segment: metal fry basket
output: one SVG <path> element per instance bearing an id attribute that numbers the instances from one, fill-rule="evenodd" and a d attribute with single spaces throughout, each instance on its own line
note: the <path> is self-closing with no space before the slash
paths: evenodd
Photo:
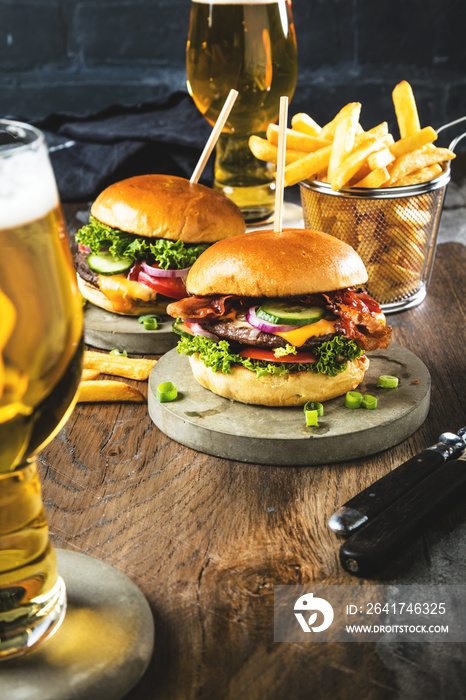
<path id="1" fill-rule="evenodd" d="M 397 312 L 420 304 L 425 297 L 432 270 L 442 207 L 447 185 L 450 179 L 450 168 L 448 164 L 442 173 L 434 179 L 424 183 L 407 186 L 375 189 L 361 188 L 348 188 L 337 191 L 332 190 L 330 184 L 313 181 L 300 182 L 300 189 L 305 227 L 324 231 L 351 245 L 358 253 L 364 262 L 368 273 L 367 292 L 380 303 L 385 313 Z"/>
<path id="2" fill-rule="evenodd" d="M 330 184 L 317 181 L 304 181 L 300 183 L 300 190 L 305 227 L 325 231 L 351 245 L 364 261 L 368 273 L 367 292 L 380 303 L 384 313 L 393 313 L 416 306 L 424 300 L 432 272 L 442 208 L 447 186 L 450 179 L 450 163 L 448 162 L 439 176 L 427 182 L 406 186 L 374 189 L 364 188 L 348 188 L 337 191 L 332 190 Z M 437 128 L 437 133 L 466 120 L 466 116 Z M 449 148 L 454 151 L 458 143 L 466 136 L 464 131 L 452 141 Z"/>

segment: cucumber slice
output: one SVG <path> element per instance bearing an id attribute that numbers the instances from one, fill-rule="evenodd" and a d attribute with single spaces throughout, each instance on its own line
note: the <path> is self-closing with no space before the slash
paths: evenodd
<path id="1" fill-rule="evenodd" d="M 297 303 L 295 304 L 274 300 L 263 303 L 256 311 L 256 315 L 261 319 L 267 322 L 275 324 L 300 326 L 315 323 L 324 317 L 326 313 L 326 308 L 314 306 L 310 307 Z"/>
<path id="2" fill-rule="evenodd" d="M 110 253 L 90 254 L 87 258 L 87 263 L 90 269 L 98 273 L 105 275 L 113 275 L 126 272 L 132 267 L 133 262 L 126 257 L 116 261 Z"/>

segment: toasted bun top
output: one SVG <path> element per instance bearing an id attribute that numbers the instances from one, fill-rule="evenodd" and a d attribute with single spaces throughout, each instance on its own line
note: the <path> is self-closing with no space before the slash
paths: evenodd
<path id="1" fill-rule="evenodd" d="M 367 279 L 367 273 L 361 258 L 349 245 L 326 233 L 305 229 L 284 229 L 279 233 L 269 230 L 247 233 L 240 237 L 218 242 L 202 253 L 189 272 L 186 285 L 188 293 L 201 295 L 216 294 L 237 294 L 243 296 L 253 296 L 282 297 L 331 291 L 365 283 Z"/>
<path id="2" fill-rule="evenodd" d="M 245 222 L 238 207 L 224 195 L 200 184 L 192 184 L 187 180 L 179 177 L 155 174 L 129 178 L 111 185 L 100 194 L 92 205 L 91 214 L 102 223 L 120 230 L 147 237 L 155 237 L 192 243 L 213 242 L 243 233 L 245 229 Z"/>

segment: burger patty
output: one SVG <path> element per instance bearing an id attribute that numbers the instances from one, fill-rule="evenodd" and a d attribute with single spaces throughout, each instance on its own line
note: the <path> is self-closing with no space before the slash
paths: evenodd
<path id="1" fill-rule="evenodd" d="M 78 250 L 74 256 L 74 262 L 76 270 L 80 277 L 89 283 L 97 287 L 98 287 L 98 274 L 89 268 L 87 261 L 88 253 Z"/>
<path id="2" fill-rule="evenodd" d="M 240 325 L 233 321 L 217 321 L 203 324 L 203 328 L 208 331 L 215 334 L 220 338 L 247 345 L 268 349 L 273 349 L 281 347 L 286 347 L 287 341 L 279 336 L 263 332 L 250 326 Z M 337 334 L 327 334 L 309 338 L 300 348 L 307 349 L 314 347 L 333 338 Z"/>

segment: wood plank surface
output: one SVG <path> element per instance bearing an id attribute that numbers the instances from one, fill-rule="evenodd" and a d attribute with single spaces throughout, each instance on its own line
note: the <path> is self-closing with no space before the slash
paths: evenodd
<path id="1" fill-rule="evenodd" d="M 328 516 L 343 502 L 429 444 L 437 441 L 441 432 L 465 426 L 465 290 L 466 248 L 449 242 L 438 247 L 432 282 L 422 306 L 388 318 L 396 340 L 419 356 L 429 368 L 432 378 L 432 405 L 426 422 L 412 437 L 396 447 L 367 459 L 316 467 L 269 467 L 222 460 L 192 451 L 165 437 L 152 423 L 145 405 L 116 404 L 78 405 L 64 429 L 40 456 L 43 495 L 54 546 L 78 551 L 103 559 L 128 575 L 146 595 L 154 615 L 156 630 L 155 654 L 148 672 L 126 699 L 137 700 L 315 698 L 319 699 L 454 698 L 466 668 L 463 650 L 457 644 L 279 644 L 273 642 L 273 588 L 275 584 L 327 583 L 356 585 L 361 582 L 342 571 L 338 559 L 339 540 L 327 527 Z M 402 583 L 464 582 L 466 507 L 458 507 L 419 540 L 378 580 Z M 146 392 L 147 384 L 133 382 Z"/>

